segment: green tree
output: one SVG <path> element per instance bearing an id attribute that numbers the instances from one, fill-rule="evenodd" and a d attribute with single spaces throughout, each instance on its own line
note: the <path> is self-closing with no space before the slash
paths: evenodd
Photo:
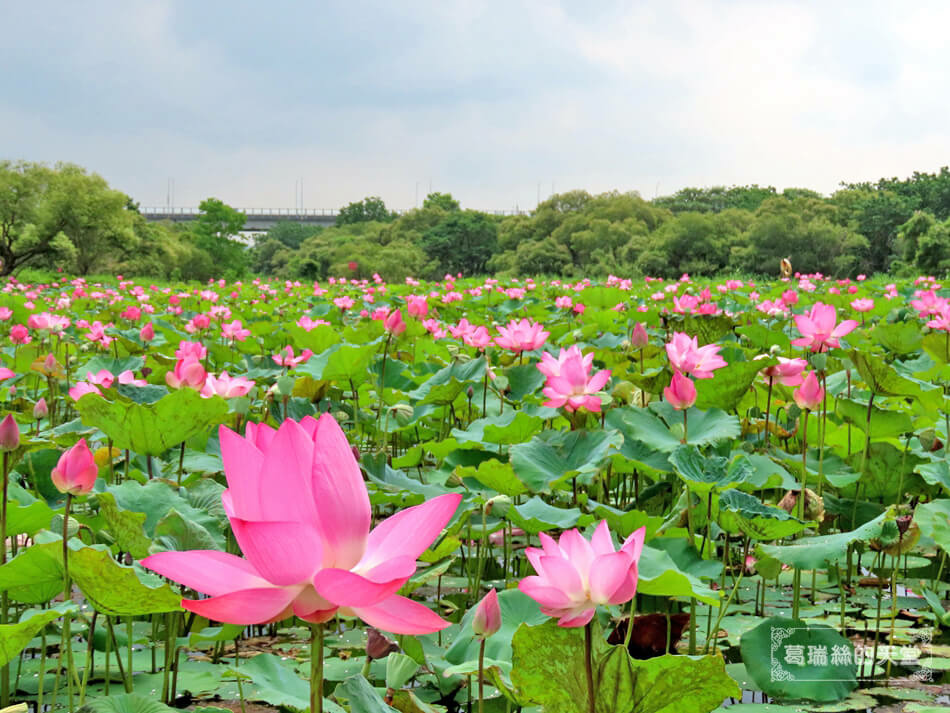
<path id="1" fill-rule="evenodd" d="M 104 267 L 119 253 L 134 245 L 137 239 L 134 228 L 134 212 L 128 209 L 130 199 L 120 192 L 110 189 L 104 179 L 72 164 L 59 164 L 53 168 L 34 163 L 0 161 L 0 257 L 3 263 L 0 273 L 8 274 L 25 265 L 66 266 L 84 275 L 96 267 Z"/>
<path id="2" fill-rule="evenodd" d="M 449 273 L 453 274 L 460 273 L 470 276 L 484 273 L 488 261 L 497 249 L 497 223 L 486 214 L 476 211 L 458 211 L 449 213 L 435 226 L 423 234 L 421 245 L 427 256 L 436 263 L 435 270 L 440 274 Z"/>
<path id="3" fill-rule="evenodd" d="M 388 210 L 380 197 L 372 196 L 357 202 L 350 203 L 339 211 L 336 220 L 336 227 L 350 224 L 375 221 L 380 222 L 390 222 L 396 219 L 397 214 Z"/>
<path id="4" fill-rule="evenodd" d="M 293 250 L 298 248 L 304 240 L 318 233 L 323 229 L 322 226 L 312 225 L 291 221 L 279 220 L 267 233 L 260 237 L 260 241 L 271 240 L 277 240 L 288 248 Z"/>
<path id="5" fill-rule="evenodd" d="M 212 256 L 219 269 L 234 275 L 240 275 L 244 273 L 249 262 L 249 256 L 246 246 L 238 237 L 246 222 L 246 215 L 228 205 L 216 198 L 208 198 L 199 205 L 200 214 L 198 220 L 191 225 L 197 247 Z"/>
<path id="6" fill-rule="evenodd" d="M 423 208 L 437 208 L 447 212 L 452 212 L 460 210 L 460 205 L 459 201 L 455 200 L 450 193 L 444 193 L 434 192 L 427 195 L 423 203 Z"/>

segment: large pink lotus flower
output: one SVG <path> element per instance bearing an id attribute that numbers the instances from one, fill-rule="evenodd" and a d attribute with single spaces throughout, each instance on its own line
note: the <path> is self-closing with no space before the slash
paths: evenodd
<path id="1" fill-rule="evenodd" d="M 145 566 L 192 589 L 210 595 L 209 599 L 183 600 L 182 607 L 213 620 L 244 625 L 268 623 L 294 615 L 313 623 L 325 622 L 337 614 L 357 617 L 370 625 L 390 632 L 415 635 L 438 631 L 450 625 L 426 606 L 395 594 L 415 571 L 416 561 L 446 525 L 462 499 L 460 494 L 446 494 L 396 513 L 370 531 L 372 512 L 362 474 L 343 431 L 331 416 L 325 413 L 320 419 L 285 420 L 277 431 L 265 425 L 248 424 L 245 438 L 225 427 L 220 428 L 221 450 L 228 487 L 221 499 L 245 559 L 219 551 L 161 552 L 142 560 Z"/>
<path id="2" fill-rule="evenodd" d="M 188 356 L 184 358 L 179 359 L 173 371 L 167 372 L 165 376 L 166 382 L 172 388 L 179 389 L 185 387 L 201 391 L 207 378 L 207 373 L 201 362 L 195 356 Z"/>
<path id="3" fill-rule="evenodd" d="M 809 347 L 812 352 L 819 352 L 829 348 L 836 348 L 840 345 L 839 338 L 848 334 L 860 324 L 854 320 L 845 320 L 836 325 L 836 308 L 832 305 L 827 305 L 819 302 L 813 305 L 810 311 L 806 314 L 801 314 L 794 317 L 798 330 L 803 336 L 792 341 L 792 345 Z"/>
<path id="4" fill-rule="evenodd" d="M 557 360 L 549 353 L 545 352 L 536 367 L 548 378 L 542 393 L 550 399 L 544 405 L 551 408 L 564 407 L 569 413 L 584 408 L 592 412 L 599 412 L 601 408 L 600 398 L 596 395 L 605 385 L 612 373 L 608 370 L 602 370 L 591 376 L 594 353 L 584 355 L 576 344 L 566 349 L 561 349 Z"/>
<path id="5" fill-rule="evenodd" d="M 697 337 L 691 337 L 685 333 L 675 332 L 670 342 L 665 345 L 668 357 L 673 369 L 684 374 L 690 374 L 698 379 L 712 378 L 714 370 L 727 366 L 727 362 L 719 355 L 719 345 L 710 344 L 699 348 Z"/>
<path id="6" fill-rule="evenodd" d="M 526 577 L 519 582 L 518 589 L 539 603 L 544 614 L 558 618 L 560 627 L 580 627 L 591 621 L 597 605 L 618 605 L 629 601 L 636 594 L 637 580 L 637 565 L 645 540 L 645 527 L 641 527 L 627 538 L 620 550 L 616 551 L 606 521 L 600 521 L 589 543 L 576 529 L 564 531 L 557 542 L 544 533 L 540 533 L 541 549 L 530 547 L 526 548 L 526 555 L 538 575 Z"/>
<path id="7" fill-rule="evenodd" d="M 542 346 L 549 335 L 549 331 L 544 331 L 542 324 L 533 322 L 525 318 L 520 321 L 512 320 L 506 327 L 498 326 L 499 337 L 494 340 L 497 346 L 517 352 L 534 350 Z"/>

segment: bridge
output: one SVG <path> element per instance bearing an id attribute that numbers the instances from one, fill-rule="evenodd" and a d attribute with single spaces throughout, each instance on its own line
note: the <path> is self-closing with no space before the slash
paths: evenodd
<path id="1" fill-rule="evenodd" d="M 244 232 L 262 232 L 268 230 L 281 221 L 285 221 L 329 227 L 334 225 L 339 214 L 338 209 L 287 209 L 235 208 L 246 216 Z M 197 207 L 175 207 L 162 206 L 158 207 L 143 207 L 138 210 L 148 221 L 155 222 L 163 221 L 180 222 L 190 222 L 198 220 L 202 212 Z M 526 215 L 528 211 L 516 210 L 486 211 L 490 214 L 503 216 L 508 215 Z M 401 214 L 407 211 L 400 210 L 395 212 Z"/>
<path id="2" fill-rule="evenodd" d="M 280 221 L 286 221 L 323 226 L 333 226 L 340 211 L 333 209 L 251 209 L 239 208 L 238 210 L 246 216 L 245 231 L 267 231 Z M 138 210 L 148 221 L 192 222 L 198 220 L 202 212 L 198 207 L 145 207 Z"/>

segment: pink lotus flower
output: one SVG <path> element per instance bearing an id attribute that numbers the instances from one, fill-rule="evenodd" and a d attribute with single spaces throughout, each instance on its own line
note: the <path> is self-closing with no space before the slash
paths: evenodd
<path id="1" fill-rule="evenodd" d="M 30 343 L 32 339 L 27 328 L 23 325 L 18 324 L 13 326 L 10 331 L 10 338 L 13 343 L 16 344 L 22 345 Z"/>
<path id="2" fill-rule="evenodd" d="M 4 381 L 13 377 L 16 376 L 16 372 L 6 367 L 0 367 L 0 381 Z"/>
<path id="3" fill-rule="evenodd" d="M 499 336 L 495 340 L 496 345 L 516 352 L 529 351 L 542 347 L 549 335 L 549 331 L 544 331 L 542 324 L 532 322 L 526 318 L 519 321 L 512 320 L 506 327 L 498 327 Z"/>
<path id="4" fill-rule="evenodd" d="M 850 304 L 852 308 L 859 312 L 868 312 L 874 308 L 874 300 L 869 298 L 854 299 Z"/>
<path id="5" fill-rule="evenodd" d="M 391 632 L 414 635 L 434 632 L 450 626 L 428 607 L 396 594 L 414 572 L 417 559 L 440 533 L 461 501 L 461 494 L 443 495 L 389 517 L 370 532 L 372 512 L 363 478 L 346 437 L 334 419 L 326 413 L 318 420 L 308 417 L 298 423 L 288 419 L 276 431 L 265 425 L 248 424 L 245 438 L 222 426 L 219 432 L 228 488 L 221 497 L 236 538 L 246 559 L 218 551 L 161 552 L 146 558 L 141 564 L 192 589 L 210 595 L 209 599 L 183 600 L 183 608 L 214 620 L 243 625 L 276 622 L 293 614 L 311 623 L 323 623 L 338 614 L 360 618 L 369 625 Z"/>
<path id="6" fill-rule="evenodd" d="M 777 379 L 778 382 L 786 386 L 797 386 L 801 384 L 803 380 L 802 373 L 808 364 L 806 359 L 798 358 L 791 358 L 777 357 L 779 363 L 763 369 L 762 373 L 767 382 L 772 382 Z M 767 358 L 765 354 L 757 358 Z"/>
<path id="7" fill-rule="evenodd" d="M 345 311 L 353 307 L 355 303 L 352 297 L 346 296 L 335 298 L 333 300 L 334 305 L 338 307 L 341 311 Z"/>
<path id="8" fill-rule="evenodd" d="M 98 472 L 93 455 L 88 447 L 84 437 L 72 447 L 64 452 L 51 472 L 51 479 L 55 487 L 63 494 L 84 495 L 92 491 Z"/>
<path id="9" fill-rule="evenodd" d="M 824 390 L 820 385 L 814 371 L 810 371 L 805 378 L 801 386 L 793 392 L 793 397 L 797 405 L 803 410 L 814 410 L 818 408 L 824 400 Z"/>
<path id="10" fill-rule="evenodd" d="M 666 344 L 666 350 L 670 363 L 675 371 L 693 375 L 697 379 L 713 378 L 713 370 L 727 366 L 726 362 L 719 354 L 719 346 L 711 344 L 699 348 L 697 338 L 684 333 L 676 332 L 670 342 Z"/>
<path id="11" fill-rule="evenodd" d="M 409 315 L 422 319 L 428 314 L 428 304 L 426 296 L 412 295 L 407 296 L 407 310 Z"/>
<path id="12" fill-rule="evenodd" d="M 183 341 L 179 342 L 179 346 L 175 353 L 176 359 L 181 360 L 189 356 L 192 356 L 199 360 L 204 359 L 207 355 L 207 348 L 200 342 Z"/>
<path id="13" fill-rule="evenodd" d="M 177 362 L 173 372 L 167 372 L 165 378 L 167 383 L 171 388 L 179 389 L 185 387 L 201 391 L 207 378 L 207 373 L 201 362 L 195 356 L 187 356 Z"/>
<path id="14" fill-rule="evenodd" d="M 101 395 L 101 392 L 98 387 L 85 381 L 81 381 L 76 383 L 68 392 L 69 397 L 75 401 L 80 400 L 85 395 L 91 393 Z"/>
<path id="15" fill-rule="evenodd" d="M 308 332 L 317 327 L 323 325 L 330 325 L 328 321 L 320 319 L 315 320 L 306 315 L 302 315 L 297 321 L 297 325 Z"/>
<path id="16" fill-rule="evenodd" d="M 143 379 L 136 379 L 133 372 L 130 370 L 125 370 L 118 375 L 117 380 L 120 385 L 126 385 L 140 387 L 146 386 L 147 382 Z"/>
<path id="17" fill-rule="evenodd" d="M 858 326 L 858 322 L 854 320 L 845 320 L 836 325 L 836 311 L 834 306 L 824 304 L 819 302 L 813 305 L 809 313 L 794 316 L 798 330 L 803 336 L 792 341 L 792 345 L 809 347 L 811 351 L 816 352 L 822 351 L 827 348 L 836 348 L 840 345 L 839 338 L 848 334 Z"/>
<path id="18" fill-rule="evenodd" d="M 472 329 L 463 335 L 462 339 L 465 344 L 483 350 L 492 344 L 492 337 L 485 326 L 477 326 Z"/>
<path id="19" fill-rule="evenodd" d="M 641 527 L 627 538 L 620 550 L 616 551 L 606 521 L 601 521 L 589 543 L 576 529 L 565 531 L 556 542 L 544 532 L 540 533 L 542 548 L 527 547 L 525 553 L 538 575 L 525 577 L 518 585 L 519 590 L 539 603 L 544 614 L 558 618 L 560 627 L 580 627 L 591 621 L 597 605 L 618 605 L 629 601 L 636 594 L 637 580 L 637 565 L 645 540 L 645 527 Z"/>
<path id="20" fill-rule="evenodd" d="M 665 399 L 677 410 L 684 410 L 692 407 L 695 403 L 697 396 L 696 388 L 691 379 L 677 371 L 674 371 L 670 386 L 664 388 L 663 394 Z"/>
<path id="21" fill-rule="evenodd" d="M 147 343 L 151 341 L 155 338 L 155 334 L 154 327 L 152 322 L 148 322 L 141 328 L 139 332 L 139 336 L 140 340 Z"/>
<path id="22" fill-rule="evenodd" d="M 208 374 L 203 387 L 200 392 L 203 397 L 209 398 L 214 395 L 219 395 L 226 399 L 245 396 L 254 385 L 254 381 L 249 380 L 244 377 L 230 377 L 227 371 L 223 371 L 217 378 L 212 374 Z"/>
<path id="23" fill-rule="evenodd" d="M 600 398 L 596 395 L 605 385 L 612 373 L 608 370 L 602 370 L 591 376 L 591 370 L 594 356 L 592 352 L 584 356 L 577 344 L 565 349 L 561 349 L 557 360 L 549 353 L 545 352 L 536 367 L 548 378 L 542 393 L 550 399 L 544 405 L 551 408 L 563 407 L 570 413 L 584 408 L 591 412 L 600 412 L 601 408 Z"/>
<path id="24" fill-rule="evenodd" d="M 223 336 L 228 340 L 245 341 L 251 334 L 250 330 L 245 328 L 240 320 L 234 320 L 233 322 L 227 323 L 223 323 L 221 326 Z"/>
<path id="25" fill-rule="evenodd" d="M 491 636 L 499 630 L 501 626 L 501 614 L 496 591 L 493 587 L 484 598 L 478 604 L 472 620 L 472 629 L 478 639 L 485 639 Z"/>
<path id="26" fill-rule="evenodd" d="M 6 321 L 10 319 L 13 315 L 12 310 L 8 307 L 4 306 L 0 308 L 0 321 Z"/>
<path id="27" fill-rule="evenodd" d="M 944 304 L 938 312 L 933 313 L 933 319 L 929 320 L 926 324 L 928 328 L 944 331 L 950 331 L 950 306 Z"/>
<path id="28" fill-rule="evenodd" d="M 309 349 L 304 349 L 299 356 L 295 356 L 292 346 L 288 345 L 282 350 L 272 356 L 273 361 L 277 364 L 289 368 L 294 368 L 300 364 L 305 363 L 314 353 Z"/>

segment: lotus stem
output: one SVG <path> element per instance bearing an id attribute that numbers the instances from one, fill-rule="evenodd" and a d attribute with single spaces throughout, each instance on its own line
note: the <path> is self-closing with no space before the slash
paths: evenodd
<path id="1" fill-rule="evenodd" d="M 484 713 L 484 657 L 486 640 L 483 637 L 480 642 L 478 665 L 478 695 L 479 699 L 478 706 L 479 713 Z"/>
<path id="2" fill-rule="evenodd" d="M 310 678 L 310 707 L 311 713 L 323 713 L 324 658 L 323 654 L 324 624 L 311 624 L 311 655 Z"/>
<path id="3" fill-rule="evenodd" d="M 585 664 L 588 693 L 588 709 L 589 713 L 596 713 L 595 704 L 596 691 L 594 685 L 592 665 L 592 623 L 588 622 L 585 626 Z"/>
<path id="4" fill-rule="evenodd" d="M 64 614 L 61 643 L 60 664 L 65 654 L 67 670 L 66 676 L 67 680 L 67 686 L 68 706 L 70 713 L 72 713 L 74 705 L 73 697 L 74 693 L 73 687 L 74 665 L 72 653 L 70 625 L 71 621 L 71 613 L 67 610 Z M 68 556 L 68 534 L 69 516 L 73 494 L 67 493 L 64 513 L 62 537 L 62 547 L 64 582 L 64 603 L 68 606 L 71 601 L 71 584 L 69 575 Z"/>
<path id="5" fill-rule="evenodd" d="M 4 450 L 2 458 L 2 499 L 0 499 L 0 566 L 6 562 L 6 542 L 7 510 L 9 467 L 9 453 Z M 0 670 L 0 705 L 5 706 L 10 705 L 10 676 L 9 665 L 7 662 Z M 0 624 L 7 624 L 8 610 L 9 603 L 8 594 L 5 589 L 0 596 Z"/>

